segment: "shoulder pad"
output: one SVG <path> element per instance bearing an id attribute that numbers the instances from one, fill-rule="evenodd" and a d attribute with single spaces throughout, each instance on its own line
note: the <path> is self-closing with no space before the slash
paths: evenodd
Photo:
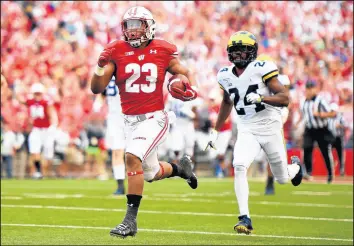
<path id="1" fill-rule="evenodd" d="M 229 83 L 230 83 L 230 79 L 227 72 L 230 70 L 230 67 L 222 67 L 217 74 L 217 81 L 221 89 L 222 89 L 226 91 L 225 87 L 226 88 L 227 88 Z"/>
<path id="2" fill-rule="evenodd" d="M 161 48 L 165 50 L 170 54 L 174 56 L 177 56 L 178 54 L 177 46 L 163 39 L 159 38 L 154 38 L 155 44 L 158 48 Z"/>
<path id="3" fill-rule="evenodd" d="M 256 60 L 249 64 L 249 66 L 250 66 L 255 69 L 256 69 L 257 73 L 260 73 L 262 77 L 263 82 L 266 84 L 272 78 L 276 76 L 278 76 L 279 72 L 277 67 L 275 63 L 271 61 L 258 61 Z"/>

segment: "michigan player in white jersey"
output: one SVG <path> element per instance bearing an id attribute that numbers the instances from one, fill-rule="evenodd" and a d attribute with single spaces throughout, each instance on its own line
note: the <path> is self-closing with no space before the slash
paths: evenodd
<path id="1" fill-rule="evenodd" d="M 298 186 L 302 180 L 302 173 L 299 158 L 295 156 L 291 158 L 293 164 L 287 165 L 287 154 L 283 141 L 281 113 L 281 107 L 287 106 L 289 102 L 288 95 L 284 87 L 277 79 L 279 73 L 277 67 L 272 61 L 256 61 L 258 46 L 255 36 L 251 33 L 246 31 L 239 31 L 232 35 L 229 40 L 227 46 L 227 51 L 229 60 L 234 65 L 221 68 L 217 75 L 217 80 L 224 93 L 223 99 L 215 128 L 211 132 L 209 138 L 208 146 L 215 148 L 215 143 L 217 139 L 219 129 L 229 115 L 234 105 L 238 115 L 237 120 L 238 134 L 236 143 L 234 149 L 234 155 L 233 164 L 235 173 L 234 186 L 240 212 L 239 221 L 233 228 L 239 233 L 249 234 L 253 229 L 248 206 L 248 202 L 249 190 L 247 176 L 247 170 L 262 148 L 265 152 L 270 163 L 271 169 L 275 178 L 279 183 L 284 184 L 290 179 L 294 186 Z"/>
<path id="2" fill-rule="evenodd" d="M 193 159 L 194 152 L 194 148 L 196 137 L 194 122 L 197 118 L 197 113 L 196 108 L 198 104 L 199 100 L 197 99 L 192 101 L 186 102 L 176 99 L 169 95 L 166 107 L 166 110 L 172 111 L 175 113 L 176 117 L 175 121 L 171 128 L 171 134 L 169 140 L 169 144 L 168 149 L 172 152 L 170 156 L 173 161 L 176 160 L 179 160 L 185 153 Z"/>
<path id="3" fill-rule="evenodd" d="M 272 195 L 275 193 L 274 186 L 274 177 L 270 169 L 270 165 L 267 165 L 267 180 L 266 184 L 265 195 Z M 285 74 L 278 74 L 278 81 L 284 86 L 287 91 L 288 92 L 290 85 L 290 81 L 289 77 Z M 281 110 L 281 116 L 283 125 L 284 125 L 288 118 L 289 112 L 288 107 L 282 107 Z M 259 61 L 269 61 L 274 62 L 272 58 L 270 56 L 263 54 L 262 54 L 257 57 L 258 62 Z M 263 150 L 261 150 L 258 160 L 262 163 L 265 159 L 266 161 L 266 156 Z"/>
<path id="4" fill-rule="evenodd" d="M 112 151 L 112 166 L 114 179 L 116 180 L 118 185 L 117 190 L 113 193 L 116 195 L 121 195 L 125 194 L 124 184 L 125 174 L 124 151 L 125 147 L 125 143 L 124 126 L 125 128 L 124 119 L 122 113 L 120 98 L 118 88 L 115 83 L 115 79 L 113 76 L 111 80 L 103 93 L 106 98 L 108 106 L 108 111 L 106 123 L 107 124 L 106 128 L 105 139 L 107 148 Z"/>

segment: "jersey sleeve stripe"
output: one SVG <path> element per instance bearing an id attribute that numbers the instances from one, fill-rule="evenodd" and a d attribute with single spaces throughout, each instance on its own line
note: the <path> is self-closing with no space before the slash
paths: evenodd
<path id="1" fill-rule="evenodd" d="M 262 79 L 266 84 L 266 81 L 273 77 L 278 75 L 279 74 L 278 70 L 274 70 L 266 74 L 262 77 Z"/>
<path id="2" fill-rule="evenodd" d="M 221 83 L 218 83 L 220 88 L 225 91 L 226 91 L 224 87 L 223 87 Z"/>

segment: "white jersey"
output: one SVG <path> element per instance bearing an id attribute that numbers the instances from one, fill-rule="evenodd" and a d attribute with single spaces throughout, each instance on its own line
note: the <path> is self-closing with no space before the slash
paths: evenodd
<path id="1" fill-rule="evenodd" d="M 110 116 L 120 114 L 118 115 L 122 114 L 121 102 L 117 85 L 115 83 L 115 79 L 113 76 L 112 78 L 105 90 L 106 98 L 108 106 L 108 115 L 106 116 Z"/>
<path id="2" fill-rule="evenodd" d="M 246 95 L 252 92 L 265 96 L 273 95 L 266 84 L 268 80 L 279 74 L 277 67 L 272 61 L 257 61 L 257 60 L 250 63 L 242 74 L 238 78 L 232 71 L 234 65 L 220 69 L 217 75 L 217 80 L 220 86 L 230 97 L 233 102 L 238 115 L 237 119 L 238 126 L 238 130 L 254 131 L 260 134 L 269 134 L 269 129 L 278 129 L 282 127 L 281 112 L 281 108 L 263 103 L 255 104 L 248 103 L 246 99 Z"/>
<path id="3" fill-rule="evenodd" d="M 168 95 L 168 99 L 166 107 L 166 110 L 169 111 L 169 110 L 174 112 L 177 118 L 183 118 L 191 121 L 195 118 L 195 114 L 192 110 L 193 107 L 197 107 L 202 104 L 199 98 L 195 99 L 196 100 L 188 101 L 184 102 L 178 99 L 173 98 L 171 95 Z"/>

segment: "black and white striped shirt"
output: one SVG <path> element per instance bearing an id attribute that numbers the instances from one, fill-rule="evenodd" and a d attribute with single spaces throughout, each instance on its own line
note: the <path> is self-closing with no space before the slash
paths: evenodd
<path id="1" fill-rule="evenodd" d="M 330 112 L 331 110 L 329 105 L 324 98 L 323 99 L 320 95 L 316 95 L 318 96 L 315 96 L 311 99 L 306 99 L 306 100 L 302 102 L 301 109 L 305 123 L 306 128 L 310 129 L 314 129 L 327 128 L 328 123 L 328 119 L 324 118 L 316 117 L 312 114 L 316 111 L 317 112 Z"/>
<path id="2" fill-rule="evenodd" d="M 336 137 L 343 137 L 344 135 L 344 128 L 341 128 L 346 126 L 345 125 L 345 124 L 343 116 L 341 113 L 338 113 L 336 117 L 332 118 L 331 117 L 328 121 L 328 128 L 335 138 Z M 342 126 L 342 127 L 338 128 L 336 127 L 338 124 Z"/>

